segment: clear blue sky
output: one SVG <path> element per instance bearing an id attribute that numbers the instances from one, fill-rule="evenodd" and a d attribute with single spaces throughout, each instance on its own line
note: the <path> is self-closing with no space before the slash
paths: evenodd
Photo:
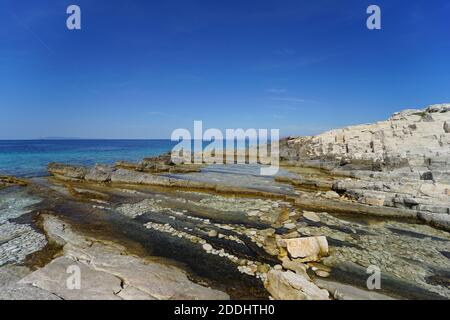
<path id="1" fill-rule="evenodd" d="M 70 0 L 0 0 L 0 139 L 20 139 L 56 136 L 91 138 L 170 138 L 171 131 L 179 127 L 192 128 L 193 120 L 203 120 L 206 127 L 229 128 L 280 128 L 282 135 L 317 133 L 334 127 L 383 120 L 396 110 L 450 101 L 450 1 L 349 0 L 341 1 L 229 0 L 205 1 Z M 369 31 L 366 27 L 366 7 L 376 3 L 382 8 L 382 31 Z M 69 31 L 66 27 L 66 7 L 77 3 L 82 9 L 82 31 Z"/>

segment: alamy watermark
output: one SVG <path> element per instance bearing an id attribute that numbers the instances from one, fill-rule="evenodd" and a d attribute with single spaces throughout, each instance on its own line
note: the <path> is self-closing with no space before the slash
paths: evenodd
<path id="1" fill-rule="evenodd" d="M 368 289 L 371 290 L 380 290 L 381 288 L 381 269 L 377 266 L 371 265 L 367 268 L 366 273 L 370 275 L 367 280 L 366 283 Z"/>
<path id="2" fill-rule="evenodd" d="M 257 164 L 263 165 L 260 170 L 260 175 L 274 175 L 278 173 L 279 167 L 279 129 L 271 129 L 269 134 L 269 129 L 226 129 L 225 134 L 219 129 L 211 128 L 203 131 L 203 121 L 194 121 L 194 126 L 193 135 L 189 130 L 181 128 L 174 130 L 171 136 L 171 141 L 178 141 L 178 143 L 172 150 L 171 154 L 172 162 L 176 164 Z"/>
<path id="3" fill-rule="evenodd" d="M 70 274 L 70 275 L 66 280 L 66 285 L 67 289 L 72 290 L 80 290 L 81 288 L 81 270 L 79 266 L 75 265 L 71 265 L 67 267 L 66 273 Z"/>
<path id="4" fill-rule="evenodd" d="M 366 24 L 368 29 L 371 30 L 380 30 L 381 28 L 381 8 L 377 5 L 370 5 L 367 9 L 367 14 L 371 14 L 370 15 L 367 20 Z"/>
<path id="5" fill-rule="evenodd" d="M 66 13 L 69 14 L 66 21 L 66 25 L 69 30 L 81 30 L 81 9 L 79 5 L 72 4 L 67 7 Z M 371 5 L 367 7 L 366 13 L 370 15 L 367 19 L 366 25 L 369 30 L 381 30 L 381 8 L 377 5 Z"/>
<path id="6" fill-rule="evenodd" d="M 69 5 L 67 8 L 66 13 L 69 14 L 66 21 L 66 25 L 69 30 L 81 30 L 81 8 L 77 5 Z"/>

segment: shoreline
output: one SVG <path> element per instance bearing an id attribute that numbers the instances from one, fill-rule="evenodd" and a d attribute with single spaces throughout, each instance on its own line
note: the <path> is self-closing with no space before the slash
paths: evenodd
<path id="1" fill-rule="evenodd" d="M 449 278 L 450 263 L 448 221 L 446 190 L 446 160 L 433 156 L 427 169 L 412 156 L 405 160 L 394 153 L 379 153 L 374 141 L 361 138 L 368 130 L 366 125 L 342 131 L 347 135 L 359 135 L 360 142 L 350 147 L 341 144 L 348 138 L 339 131 L 328 132 L 319 137 L 289 138 L 282 141 L 281 171 L 274 177 L 258 176 L 254 165 L 174 165 L 166 154 L 134 163 L 118 162 L 114 165 L 84 167 L 62 164 L 48 164 L 51 176 L 21 180 L 3 178 L 1 214 L 8 214 L 0 226 L 8 236 L 0 242 L 0 271 L 12 279 L 0 286 L 4 299 L 15 292 L 36 298 L 175 299 L 205 297 L 207 291 L 215 298 L 250 299 L 450 299 Z M 379 129 L 388 134 L 386 126 L 408 128 L 415 124 L 413 134 L 419 134 L 425 145 L 430 145 L 428 128 L 421 115 L 400 113 L 385 123 L 372 124 L 370 133 Z M 104 285 L 88 286 L 75 293 L 66 289 L 64 267 L 77 264 L 94 284 L 96 276 L 106 280 Z M 366 268 L 376 265 L 382 272 L 382 289 L 374 291 L 366 289 Z M 439 128 L 449 112 L 428 112 L 435 122 L 431 129 Z M 396 132 L 392 141 L 384 139 L 384 150 L 408 141 Z M 160 276 L 157 285 L 146 275 L 153 267 Z M 187 290 L 172 282 L 170 274 L 180 278 Z M 415 153 L 429 152 L 416 143 Z M 371 149 L 360 158 L 359 150 L 365 150 L 367 143 Z M 58 278 L 56 283 L 48 283 L 49 274 Z M 330 150 L 327 156 L 322 155 L 323 149 Z M 438 139 L 448 138 L 443 132 Z"/>

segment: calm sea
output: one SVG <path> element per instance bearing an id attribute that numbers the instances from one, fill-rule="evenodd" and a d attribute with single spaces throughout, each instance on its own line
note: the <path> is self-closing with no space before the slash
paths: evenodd
<path id="1" fill-rule="evenodd" d="M 158 155 L 171 150 L 176 143 L 169 140 L 19 140 L 0 140 L 0 173 L 24 177 L 34 177 L 47 175 L 47 164 L 51 162 L 58 162 L 83 165 L 93 165 L 97 163 L 111 164 L 119 160 L 138 161 L 145 157 Z"/>

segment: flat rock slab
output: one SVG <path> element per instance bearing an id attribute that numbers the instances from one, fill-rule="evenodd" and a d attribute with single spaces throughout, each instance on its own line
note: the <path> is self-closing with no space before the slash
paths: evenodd
<path id="1" fill-rule="evenodd" d="M 233 164 L 225 165 L 210 165 L 204 168 L 199 173 L 173 174 L 168 176 L 179 179 L 218 184 L 224 186 L 244 188 L 273 193 L 278 194 L 291 195 L 295 194 L 293 187 L 289 184 L 275 182 L 275 176 L 264 176 L 260 174 L 261 165 L 237 165 Z M 285 170 L 280 169 L 277 176 L 285 176 L 294 178 L 298 178 L 298 176 Z"/>
<path id="2" fill-rule="evenodd" d="M 61 257 L 54 260 L 44 267 L 31 274 L 20 281 L 21 284 L 29 284 L 54 294 L 66 300 L 118 300 L 121 298 L 117 295 L 122 289 L 120 279 L 110 274 L 104 272 L 100 272 L 88 267 L 84 264 L 65 257 Z M 78 267 L 80 278 L 80 289 L 77 289 L 72 280 L 77 275 L 71 272 Z"/>
<path id="3" fill-rule="evenodd" d="M 205 299 L 224 300 L 230 298 L 226 293 L 199 285 L 189 280 L 185 272 L 180 268 L 129 254 L 124 247 L 118 244 L 87 237 L 73 231 L 70 226 L 53 216 L 43 214 L 44 228 L 50 240 L 63 246 L 64 256 L 55 259 L 44 267 L 23 278 L 19 283 L 41 289 L 64 299 L 77 300 L 117 300 L 121 299 L 152 300 L 166 300 L 171 299 L 186 300 Z M 79 282 L 75 279 L 79 275 Z"/>

